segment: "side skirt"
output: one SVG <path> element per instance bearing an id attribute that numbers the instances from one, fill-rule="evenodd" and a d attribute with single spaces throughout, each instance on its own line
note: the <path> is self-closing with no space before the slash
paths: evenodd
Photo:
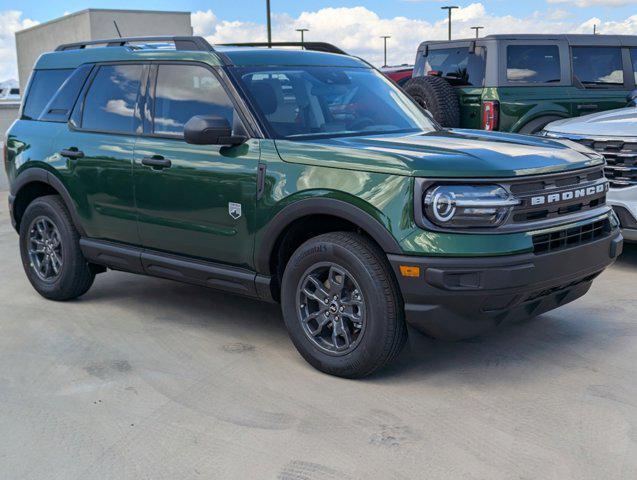
<path id="1" fill-rule="evenodd" d="M 267 301 L 274 302 L 270 289 L 271 277 L 260 275 L 250 270 L 194 259 L 112 242 L 82 238 L 80 244 L 83 255 L 89 262 L 117 270 L 169 279 L 185 283 L 199 285 Z"/>

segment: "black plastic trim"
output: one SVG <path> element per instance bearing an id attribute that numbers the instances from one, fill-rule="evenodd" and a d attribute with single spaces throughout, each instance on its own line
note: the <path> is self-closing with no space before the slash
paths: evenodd
<path id="1" fill-rule="evenodd" d="M 82 238 L 79 243 L 84 255 L 89 262 L 113 269 L 168 279 L 191 284 L 199 285 L 240 295 L 273 302 L 270 287 L 271 277 L 258 274 L 250 270 L 182 256 L 146 249 L 140 247 L 93 239 Z"/>
<path id="2" fill-rule="evenodd" d="M 382 224 L 361 209 L 345 201 L 328 198 L 311 198 L 297 201 L 284 208 L 275 215 L 266 227 L 263 236 L 263 241 L 255 253 L 255 264 L 257 272 L 270 275 L 270 259 L 281 233 L 294 221 L 309 215 L 330 215 L 353 223 L 372 237 L 386 253 L 400 254 L 402 250 L 396 240 Z"/>
<path id="3" fill-rule="evenodd" d="M 62 182 L 52 173 L 42 168 L 35 167 L 31 167 L 18 175 L 15 181 L 11 186 L 10 194 L 17 198 L 21 189 L 30 183 L 39 182 L 47 184 L 57 191 L 62 198 L 71 216 L 75 226 L 81 236 L 85 236 L 85 231 L 83 227 L 74 202 L 71 196 Z"/>

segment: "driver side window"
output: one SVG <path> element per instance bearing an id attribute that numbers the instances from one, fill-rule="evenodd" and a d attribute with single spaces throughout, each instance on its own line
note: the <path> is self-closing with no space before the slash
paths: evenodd
<path id="1" fill-rule="evenodd" d="M 153 134 L 183 135 L 184 126 L 192 117 L 197 115 L 218 116 L 227 119 L 230 125 L 235 125 L 236 112 L 229 96 L 220 82 L 212 72 L 206 68 L 198 65 L 164 64 L 158 66 L 157 80 L 155 88 L 155 96 L 153 126 Z"/>

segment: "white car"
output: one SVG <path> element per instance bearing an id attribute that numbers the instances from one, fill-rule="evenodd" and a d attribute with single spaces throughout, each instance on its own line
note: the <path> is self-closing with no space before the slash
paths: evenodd
<path id="1" fill-rule="evenodd" d="M 611 184 L 607 200 L 614 208 L 620 220 L 624 237 L 628 241 L 637 242 L 637 106 L 621 109 L 592 114 L 586 116 L 552 122 L 543 129 L 541 135 L 553 138 L 562 138 L 574 141 L 589 147 L 603 155 L 607 163 L 605 174 Z"/>

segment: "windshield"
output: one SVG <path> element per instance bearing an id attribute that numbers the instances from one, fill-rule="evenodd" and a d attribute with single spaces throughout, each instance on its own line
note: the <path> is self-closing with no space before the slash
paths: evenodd
<path id="1" fill-rule="evenodd" d="M 263 67 L 233 68 L 236 77 L 256 107 L 261 118 L 274 138 L 289 139 L 366 135 L 378 133 L 402 133 L 437 130 L 436 125 L 418 106 L 381 74 L 373 69 L 312 66 L 292 67 Z"/>

